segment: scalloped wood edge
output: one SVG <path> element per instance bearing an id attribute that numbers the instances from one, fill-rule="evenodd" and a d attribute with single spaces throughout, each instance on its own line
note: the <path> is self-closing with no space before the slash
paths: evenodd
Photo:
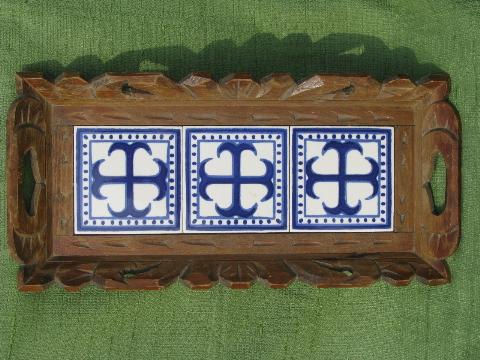
<path id="1" fill-rule="evenodd" d="M 394 286 L 406 286 L 415 278 L 428 285 L 440 285 L 449 282 L 449 272 L 444 262 L 438 262 L 434 267 L 417 258 L 377 260 L 362 258 L 360 259 L 296 259 L 241 261 L 203 260 L 165 260 L 154 262 L 115 262 L 50 264 L 40 269 L 34 266 L 26 266 L 19 271 L 19 289 L 23 291 L 42 291 L 55 282 L 68 291 L 76 291 L 92 283 L 105 290 L 155 290 L 164 289 L 179 279 L 191 289 L 198 290 L 208 289 L 219 283 L 233 289 L 248 289 L 258 280 L 267 287 L 278 289 L 288 287 L 296 278 L 317 288 L 338 287 L 344 288 L 369 286 L 381 279 Z"/>
<path id="2" fill-rule="evenodd" d="M 423 100 L 429 104 L 446 98 L 449 90 L 449 76 L 442 74 L 432 75 L 414 82 L 406 76 L 400 76 L 386 80 L 382 83 L 367 75 L 316 74 L 298 83 L 287 73 L 274 73 L 264 77 L 258 83 L 248 74 L 239 73 L 229 75 L 217 82 L 208 73 L 193 73 L 178 83 L 161 73 L 128 73 L 124 74 L 106 73 L 87 82 L 77 73 L 63 73 L 53 83 L 43 78 L 42 73 L 18 73 L 17 78 L 17 93 L 22 94 L 25 88 L 33 89 L 38 96 L 51 101 L 73 98 L 80 101 L 92 99 L 101 99 L 105 101 L 126 100 L 146 100 L 150 101 L 183 100 L 294 100 L 369 100 L 412 101 Z"/>

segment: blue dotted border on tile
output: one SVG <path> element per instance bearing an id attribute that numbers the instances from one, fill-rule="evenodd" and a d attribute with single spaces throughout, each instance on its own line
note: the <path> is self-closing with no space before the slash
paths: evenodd
<path id="1" fill-rule="evenodd" d="M 357 127 L 313 127 L 297 128 L 293 127 L 291 131 L 291 154 L 292 170 L 291 179 L 292 195 L 291 206 L 292 226 L 291 231 L 300 230 L 310 230 L 315 231 L 332 230 L 379 229 L 390 229 L 392 225 L 392 181 L 393 177 L 392 162 L 393 153 L 392 142 L 393 130 L 389 128 Z M 306 160 L 298 157 L 304 155 L 306 141 L 313 141 L 332 140 L 356 140 L 360 142 L 379 142 L 379 154 L 381 175 L 380 182 L 380 197 L 385 200 L 379 200 L 377 215 L 356 216 L 340 215 L 305 215 L 304 199 L 305 177 L 303 173 Z"/>
<path id="2" fill-rule="evenodd" d="M 185 229 L 196 231 L 230 231 L 243 232 L 275 230 L 288 230 L 288 184 L 288 128 L 270 128 L 260 127 L 238 128 L 225 127 L 207 128 L 185 127 L 185 166 L 186 182 L 185 186 L 186 214 Z M 193 203 L 190 198 L 199 196 L 194 192 L 198 184 L 198 179 L 193 182 L 189 174 L 197 168 L 199 156 L 194 149 L 198 147 L 198 143 L 203 141 L 237 141 L 252 143 L 271 142 L 275 144 L 275 156 L 281 156 L 280 164 L 278 163 L 279 159 L 275 157 L 275 166 L 281 165 L 281 173 L 275 173 L 275 200 L 273 201 L 275 218 L 255 217 L 250 219 L 234 218 L 232 219 L 220 216 L 212 216 L 199 218 L 192 218 L 199 201 Z"/>
<path id="3" fill-rule="evenodd" d="M 149 127 L 142 128 L 138 127 L 133 128 L 125 127 L 99 128 L 93 127 L 75 127 L 76 133 L 76 224 L 77 233 L 86 232 L 114 232 L 171 231 L 180 230 L 181 187 L 180 182 L 181 175 L 180 164 L 180 143 L 181 133 L 180 129 L 155 128 Z M 90 204 L 90 192 L 84 193 L 90 188 L 91 182 L 90 176 L 92 163 L 90 149 L 91 141 L 100 142 L 137 142 L 152 143 L 165 142 L 169 144 L 169 158 L 167 166 L 169 173 L 168 177 L 167 202 L 168 215 L 164 216 L 136 218 L 129 217 L 123 218 L 113 217 L 98 217 L 85 219 L 84 215 L 91 213 Z"/>

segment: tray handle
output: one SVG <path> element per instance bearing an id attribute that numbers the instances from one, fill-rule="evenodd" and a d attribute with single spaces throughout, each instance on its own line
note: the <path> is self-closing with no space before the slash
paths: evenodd
<path id="1" fill-rule="evenodd" d="M 432 104 L 429 108 L 423 121 L 422 132 L 422 183 L 423 187 L 421 205 L 420 209 L 421 213 L 418 219 L 421 228 L 422 246 L 428 256 L 437 260 L 443 259 L 453 254 L 458 245 L 460 230 L 460 218 L 459 214 L 460 198 L 459 166 L 460 162 L 459 125 L 459 119 L 452 105 L 444 101 Z M 445 205 L 443 210 L 439 212 L 435 211 L 432 191 L 430 184 L 434 168 L 434 159 L 439 154 L 443 157 L 446 167 L 446 182 Z"/>
<path id="2" fill-rule="evenodd" d="M 47 206 L 46 185 L 46 136 L 45 115 L 42 102 L 32 97 L 21 97 L 14 103 L 9 111 L 8 124 L 8 220 L 8 232 L 9 244 L 12 254 L 17 261 L 28 265 L 42 262 L 46 257 L 46 243 L 45 239 L 47 222 L 46 217 Z M 26 182 L 31 191 L 25 192 Z"/>

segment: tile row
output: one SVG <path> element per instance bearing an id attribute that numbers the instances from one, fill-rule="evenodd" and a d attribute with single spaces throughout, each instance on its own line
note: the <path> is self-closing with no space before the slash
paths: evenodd
<path id="1" fill-rule="evenodd" d="M 111 126 L 106 127 L 75 127 L 74 151 L 75 155 L 75 233 L 121 233 L 221 232 L 382 231 L 392 231 L 394 177 L 393 172 L 393 127 L 255 127 L 146 127 Z"/>

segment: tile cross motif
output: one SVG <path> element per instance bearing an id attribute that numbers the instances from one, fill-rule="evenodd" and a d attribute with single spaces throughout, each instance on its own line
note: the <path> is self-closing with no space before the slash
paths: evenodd
<path id="1" fill-rule="evenodd" d="M 257 151 L 253 145 L 246 143 L 237 143 L 225 142 L 218 147 L 217 154 L 219 158 L 221 153 L 226 151 L 232 154 L 232 175 L 227 176 L 223 175 L 208 175 L 205 169 L 207 163 L 213 159 L 209 158 L 202 161 L 199 168 L 199 175 L 200 179 L 199 186 L 199 193 L 205 200 L 214 201 L 206 192 L 208 186 L 214 184 L 228 184 L 232 185 L 233 191 L 231 206 L 227 208 L 223 208 L 216 204 L 215 206 L 218 213 L 226 217 L 238 216 L 245 218 L 255 213 L 258 207 L 257 203 L 247 209 L 243 208 L 241 202 L 241 185 L 250 184 L 261 184 L 267 188 L 267 194 L 259 201 L 265 201 L 269 199 L 273 196 L 273 179 L 274 167 L 271 161 L 264 159 L 260 159 L 266 167 L 265 174 L 256 176 L 245 176 L 241 174 L 241 162 L 242 152 L 246 151 L 250 151 L 257 155 Z"/>
<path id="2" fill-rule="evenodd" d="M 117 150 L 124 152 L 126 159 L 126 176 L 107 176 L 100 174 L 100 166 L 106 159 L 101 159 L 94 163 L 92 169 L 92 183 L 91 190 L 94 197 L 104 200 L 108 198 L 100 193 L 101 187 L 107 184 L 124 184 L 126 189 L 125 194 L 125 208 L 121 211 L 114 211 L 108 203 L 108 209 L 111 214 L 116 217 L 124 217 L 131 216 L 135 218 L 139 218 L 148 214 L 151 209 L 151 203 L 142 209 L 136 209 L 134 202 L 134 184 L 153 184 L 158 190 L 158 194 L 152 201 L 158 201 L 165 197 L 167 189 L 167 167 L 162 160 L 156 158 L 152 159 L 158 164 L 158 174 L 150 176 L 142 176 L 134 175 L 134 168 L 133 163 L 134 155 L 137 150 L 144 149 L 149 155 L 153 155 L 149 145 L 139 142 L 134 142 L 130 144 L 119 142 L 115 142 L 110 147 L 108 151 L 108 155 Z"/>
<path id="3" fill-rule="evenodd" d="M 378 178 L 379 167 L 377 162 L 370 158 L 365 158 L 371 163 L 371 171 L 367 174 L 347 174 L 346 167 L 346 159 L 348 152 L 355 150 L 363 154 L 363 147 L 358 143 L 349 141 L 347 142 L 331 141 L 326 144 L 322 150 L 322 154 L 330 150 L 336 150 L 338 154 L 338 174 L 318 174 L 313 171 L 313 163 L 317 161 L 318 157 L 316 156 L 307 161 L 306 168 L 306 191 L 308 195 L 316 199 L 320 198 L 313 191 L 314 185 L 318 182 L 337 182 L 339 187 L 338 196 L 338 205 L 334 207 L 330 207 L 323 203 L 323 206 L 326 212 L 337 215 L 340 214 L 355 215 L 361 208 L 361 203 L 360 199 L 354 207 L 349 206 L 347 202 L 347 192 L 346 187 L 349 182 L 367 182 L 371 184 L 373 188 L 371 195 L 367 199 L 373 198 L 378 192 Z"/>

